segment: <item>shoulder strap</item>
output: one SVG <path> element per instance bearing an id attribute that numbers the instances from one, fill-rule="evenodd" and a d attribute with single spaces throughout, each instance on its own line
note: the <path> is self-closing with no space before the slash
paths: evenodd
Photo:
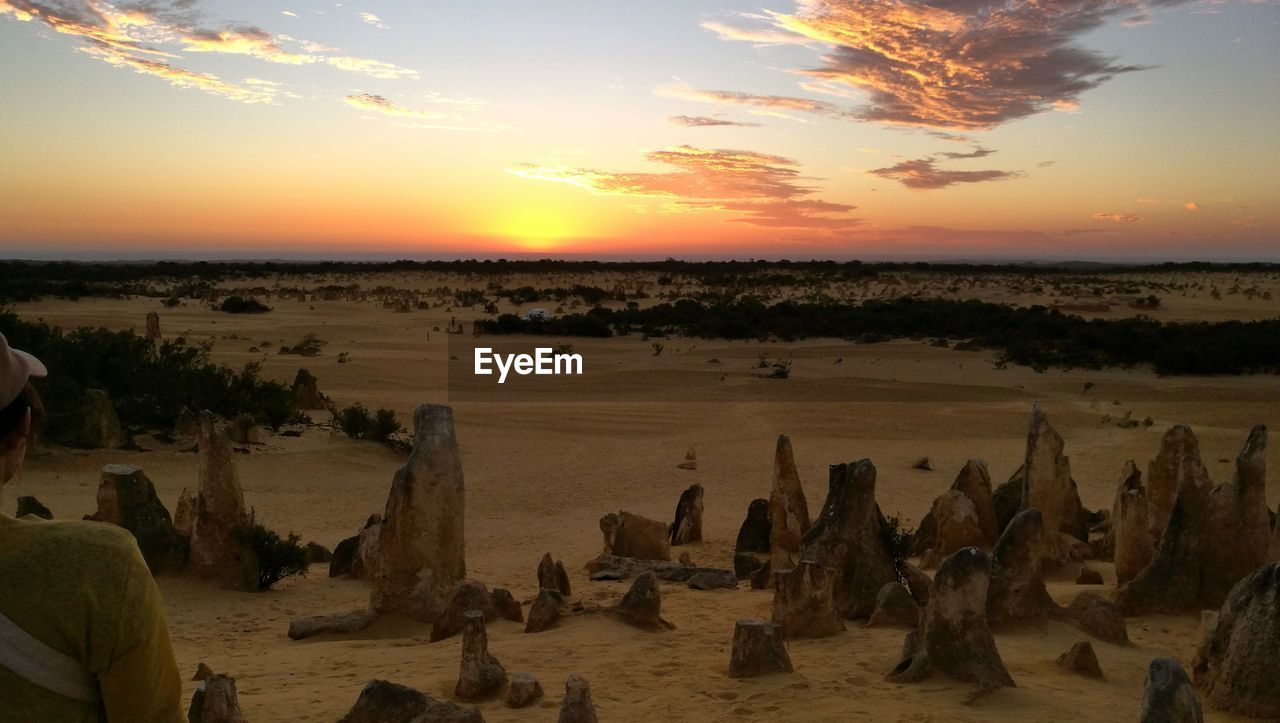
<path id="1" fill-rule="evenodd" d="M 33 684 L 68 698 L 95 705 L 101 701 L 97 680 L 79 661 L 52 648 L 34 637 L 0 612 L 0 665 Z"/>

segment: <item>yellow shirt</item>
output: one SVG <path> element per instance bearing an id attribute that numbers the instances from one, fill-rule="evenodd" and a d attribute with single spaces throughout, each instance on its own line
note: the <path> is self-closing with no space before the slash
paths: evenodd
<path id="1" fill-rule="evenodd" d="M 94 705 L 66 698 L 31 683 L 0 665 L 0 721 L 115 721 L 137 723 L 185 721 L 181 701 L 181 682 L 171 645 L 162 599 L 132 535 L 122 528 L 104 523 L 10 518 L 0 514 L 0 611 L 37 640 L 79 661 L 97 678 L 103 704 Z"/>

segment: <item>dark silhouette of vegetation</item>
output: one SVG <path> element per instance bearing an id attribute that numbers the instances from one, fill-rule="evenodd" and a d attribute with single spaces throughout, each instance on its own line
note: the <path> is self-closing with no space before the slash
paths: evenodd
<path id="1" fill-rule="evenodd" d="M 318 355 L 327 342 L 314 333 L 308 332 L 298 344 L 291 346 L 283 346 L 279 348 L 278 354 L 293 354 L 308 357 L 313 357 Z"/>
<path id="2" fill-rule="evenodd" d="M 1039 369 L 1151 366 L 1158 374 L 1219 374 L 1280 373 L 1280 320 L 1164 323 L 1147 318 L 1086 319 L 1041 306 L 1019 308 L 973 300 L 897 298 L 856 304 L 783 302 L 770 305 L 751 299 L 711 304 L 686 299 L 645 308 L 607 309 L 599 306 L 585 313 L 532 321 L 509 315 L 476 323 L 483 333 L 573 336 L 605 336 L 638 332 L 650 336 L 682 335 L 702 338 L 795 340 L 818 337 L 851 339 L 864 343 L 892 339 L 944 339 L 962 342 L 956 348 L 987 348 L 999 350 L 998 364 L 1016 363 Z"/>
<path id="3" fill-rule="evenodd" d="M 292 532 L 282 539 L 278 533 L 267 528 L 251 516 L 247 524 L 239 530 L 240 541 L 254 552 L 258 565 L 257 586 L 260 591 L 268 590 L 277 582 L 288 577 L 296 575 L 306 575 L 309 562 L 307 550 L 301 543 L 301 536 Z"/>
<path id="4" fill-rule="evenodd" d="M 215 308 L 220 311 L 239 314 L 246 313 L 265 313 L 272 309 L 253 298 L 245 298 L 238 296 L 229 296 L 220 305 Z"/>
<path id="5" fill-rule="evenodd" d="M 260 365 L 250 363 L 238 372 L 210 362 L 206 349 L 187 345 L 180 340 L 150 341 L 129 331 L 112 332 L 104 329 L 80 328 L 66 332 L 42 322 L 25 322 L 10 311 L 0 311 L 0 330 L 14 347 L 29 351 L 44 361 L 51 373 L 48 378 L 34 381 L 47 409 L 49 440 L 58 441 L 59 420 L 74 415 L 86 389 L 106 390 L 124 426 L 171 430 L 183 409 L 208 409 L 228 419 L 244 412 L 274 429 L 297 416 L 288 386 L 259 378 Z"/>
<path id="6" fill-rule="evenodd" d="M 393 410 L 382 408 L 371 414 L 368 409 L 358 403 L 334 413 L 334 423 L 350 438 L 370 440 L 389 444 L 392 435 L 403 429 Z"/>
<path id="7" fill-rule="evenodd" d="M 898 514 L 886 518 L 882 517 L 881 534 L 898 576 L 898 581 L 905 584 L 907 580 L 905 574 L 905 566 L 908 561 L 914 540 L 914 530 L 904 525 Z"/>

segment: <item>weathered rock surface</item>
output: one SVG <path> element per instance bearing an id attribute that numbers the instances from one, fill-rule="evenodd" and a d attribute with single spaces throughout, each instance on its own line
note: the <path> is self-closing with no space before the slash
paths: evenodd
<path id="1" fill-rule="evenodd" d="M 230 443 L 222 427 L 210 413 L 202 412 L 199 417 L 198 437 L 199 459 L 198 484 L 192 511 L 188 569 L 200 577 L 218 580 L 235 589 L 257 589 L 257 561 L 253 551 L 240 541 L 239 533 L 248 522 L 241 485 L 232 458 Z"/>
<path id="2" fill-rule="evenodd" d="M 86 389 L 73 413 L 68 415 L 58 430 L 58 438 L 70 446 L 97 449 L 113 449 L 119 447 L 126 439 L 113 403 L 106 391 L 99 389 Z"/>
<path id="3" fill-rule="evenodd" d="M 510 682 L 505 701 L 507 706 L 511 708 L 525 708 L 544 696 L 544 690 L 536 677 L 529 673 L 517 672 L 510 675 Z"/>
<path id="4" fill-rule="evenodd" d="M 951 490 L 935 499 L 928 517 L 933 527 L 933 535 L 932 546 L 922 554 L 921 563 L 923 568 L 936 568 L 945 557 L 964 547 L 985 547 L 989 544 L 980 527 L 976 509 L 972 501 L 964 494 L 955 490 Z"/>
<path id="5" fill-rule="evenodd" d="M 972 503 L 978 526 L 982 535 L 982 543 L 972 543 L 987 548 L 994 544 L 1003 525 L 998 520 L 995 509 L 989 473 L 984 461 L 971 458 L 960 471 L 949 490 L 963 495 Z M 937 548 L 937 523 L 932 508 L 919 523 L 914 536 L 911 554 L 917 556 L 923 555 L 930 550 Z M 938 560 L 951 553 L 935 553 Z M 1010 519 L 1015 510 L 1008 515 Z"/>
<path id="6" fill-rule="evenodd" d="M 462 654 L 458 684 L 455 687 L 455 695 L 460 699 L 467 702 L 481 701 L 495 696 L 507 682 L 507 674 L 497 659 L 489 653 L 484 613 L 475 610 L 465 613 L 466 623 L 463 631 Z"/>
<path id="7" fill-rule="evenodd" d="M 1076 484 L 1072 478 L 1069 459 L 1065 456 L 1063 439 L 1049 423 L 1047 416 L 1037 403 L 1033 408 L 1029 426 L 1024 464 L 1020 470 L 1022 483 L 1021 509 L 1036 508 L 1042 514 L 1045 533 L 1042 553 L 1048 565 L 1058 565 L 1071 561 L 1072 555 L 1069 540 L 1063 539 L 1064 535 L 1088 543 L 1087 515 L 1080 501 Z"/>
<path id="8" fill-rule="evenodd" d="M 884 584 L 898 580 L 898 574 L 882 531 L 882 517 L 875 500 L 876 469 L 870 460 L 864 459 L 854 463 L 832 465 L 829 469 L 829 492 L 820 516 L 803 539 L 803 559 L 810 560 L 835 571 L 834 595 L 837 610 L 845 618 L 865 618 L 873 612 L 876 594 Z"/>
<path id="9" fill-rule="evenodd" d="M 1272 563 L 1260 568 L 1237 583 L 1216 615 L 1211 615 L 1193 665 L 1194 680 L 1209 707 L 1253 718 L 1280 719 L 1280 564 Z"/>
<path id="10" fill-rule="evenodd" d="M 602 518 L 600 524 L 605 542 L 605 551 L 615 556 L 651 560 L 670 560 L 670 541 L 667 524 L 625 511 L 616 514 L 610 513 Z"/>
<path id="11" fill-rule="evenodd" d="M 747 579 L 769 560 L 771 525 L 769 500 L 763 498 L 759 498 L 752 501 L 749 505 L 746 517 L 738 533 L 735 544 L 734 567 L 735 573 L 739 579 Z"/>
<path id="12" fill-rule="evenodd" d="M 1103 585 L 1105 582 L 1101 573 L 1087 566 L 1082 566 L 1078 574 L 1076 582 L 1077 585 Z"/>
<path id="13" fill-rule="evenodd" d="M 903 627 L 913 629 L 919 625 L 920 607 L 905 585 L 895 581 L 884 585 L 877 595 L 874 609 L 867 623 L 867 627 Z"/>
<path id="14" fill-rule="evenodd" d="M 781 434 L 776 443 L 772 486 L 769 500 L 771 569 L 774 573 L 793 568 L 800 561 L 802 541 L 811 524 L 807 502 L 797 470 L 790 438 Z"/>
<path id="15" fill-rule="evenodd" d="M 932 582 L 930 576 L 910 563 L 903 563 L 901 570 L 903 581 L 918 606 L 922 607 L 928 604 Z"/>
<path id="16" fill-rule="evenodd" d="M 929 602 L 921 617 L 920 625 L 907 636 L 900 661 L 885 678 L 892 682 L 919 682 L 937 671 L 960 681 L 974 683 L 981 692 L 1015 685 L 1000 656 L 988 625 L 986 611 L 992 560 L 978 548 L 964 548 L 945 559 L 934 578 Z"/>
<path id="17" fill-rule="evenodd" d="M 157 495 L 154 485 L 140 467 L 110 464 L 102 468 L 97 495 L 97 511 L 90 519 L 123 527 L 133 534 L 152 574 L 181 570 L 187 562 L 187 538 L 176 530 L 167 511 Z"/>
<path id="18" fill-rule="evenodd" d="M 701 571 L 689 577 L 687 583 L 689 588 L 697 590 L 737 589 L 737 580 L 731 576 L 724 574 L 728 571 Z"/>
<path id="19" fill-rule="evenodd" d="M 1140 714 L 1140 723 L 1203 723 L 1202 709 L 1199 697 L 1181 664 L 1172 658 L 1161 657 L 1153 660 L 1149 667 Z"/>
<path id="20" fill-rule="evenodd" d="M 452 409 L 448 406 L 425 404 L 415 410 L 415 439 L 406 463 L 394 476 L 379 534 L 377 570 L 372 579 L 371 607 L 379 612 L 396 611 L 429 622 L 433 621 L 457 583 L 466 578 L 464 542 L 465 488 L 460 454 L 455 435 Z"/>
<path id="21" fill-rule="evenodd" d="M 1116 601 L 1128 615 L 1157 611 L 1175 613 L 1220 607 L 1235 583 L 1265 563 L 1269 554 L 1272 533 L 1265 498 L 1265 467 L 1266 427 L 1259 425 L 1254 427 L 1236 461 L 1236 474 L 1233 481 L 1210 488 L 1208 475 L 1198 457 L 1189 454 L 1181 461 L 1180 483 L 1167 524 L 1152 562 L 1135 577 L 1117 590 Z"/>
<path id="22" fill-rule="evenodd" d="M 214 674 L 205 680 L 193 695 L 188 713 L 188 722 L 193 723 L 245 723 L 246 719 L 241 710 L 238 701 L 235 680 L 224 675 Z"/>
<path id="23" fill-rule="evenodd" d="M 562 562 L 554 560 L 550 553 L 545 553 L 539 563 L 537 570 L 538 589 L 547 589 L 556 590 L 566 596 L 571 595 L 571 588 L 567 571 Z"/>
<path id="24" fill-rule="evenodd" d="M 527 618 L 525 632 L 530 633 L 541 632 L 555 626 L 561 615 L 561 610 L 565 601 L 558 591 L 541 589 L 534 601 Z"/>
<path id="25" fill-rule="evenodd" d="M 676 582 L 688 582 L 695 576 L 701 575 L 705 581 L 710 575 L 721 579 L 720 587 L 736 587 L 737 580 L 733 572 L 717 568 L 693 567 L 671 562 L 652 560 L 646 560 L 603 554 L 586 564 L 590 579 L 594 581 L 620 580 L 627 579 L 651 570 L 662 580 Z"/>
<path id="26" fill-rule="evenodd" d="M 1117 584 L 1123 584 L 1134 578 L 1153 558 L 1158 535 L 1152 532 L 1150 522 L 1151 511 L 1146 489 L 1142 484 L 1142 476 L 1135 463 L 1131 460 L 1126 462 L 1122 472 L 1112 509 L 1111 528 L 1108 534 L 1113 537 L 1113 555 Z"/>
<path id="27" fill-rule="evenodd" d="M 696 483 L 691 485 L 682 493 L 677 505 L 673 522 L 670 528 L 670 542 L 672 546 L 683 545 L 702 541 L 702 534 L 704 499 L 704 490 L 702 485 Z"/>
<path id="28" fill-rule="evenodd" d="M 185 486 L 180 493 L 172 519 L 175 530 L 185 537 L 190 537 L 193 522 L 195 503 L 195 497 Z"/>
<path id="29" fill-rule="evenodd" d="M 29 515 L 48 520 L 53 519 L 52 512 L 34 496 L 19 496 L 17 499 L 17 508 L 15 516 L 20 518 Z"/>
<path id="30" fill-rule="evenodd" d="M 498 617 L 489 592 L 484 584 L 474 580 L 466 580 L 459 584 L 449 601 L 435 618 L 430 637 L 431 643 L 449 638 L 462 632 L 468 623 L 467 615 L 472 611 L 480 611 L 486 620 L 493 620 Z"/>
<path id="31" fill-rule="evenodd" d="M 1117 605 L 1094 592 L 1080 592 L 1063 612 L 1066 618 L 1093 637 L 1117 645 L 1131 645 L 1127 633 L 1127 623 L 1121 610 Z"/>
<path id="32" fill-rule="evenodd" d="M 452 702 L 435 700 L 411 688 L 382 680 L 373 680 L 365 686 L 355 704 L 339 723 L 387 723 L 393 721 L 408 723 L 483 723 L 484 719 L 478 709 L 460 706 Z"/>
<path id="33" fill-rule="evenodd" d="M 633 626 L 652 631 L 662 631 L 674 629 L 675 626 L 661 617 L 661 595 L 657 577 L 651 569 L 637 576 L 629 590 L 614 608 L 614 612 L 625 621 Z"/>
<path id="34" fill-rule="evenodd" d="M 788 654 L 781 629 L 778 625 L 769 621 L 744 619 L 737 621 L 734 632 L 729 670 L 729 676 L 733 678 L 745 678 L 793 672 L 793 666 Z"/>
<path id="35" fill-rule="evenodd" d="M 300 368 L 297 372 L 292 387 L 292 392 L 294 404 L 300 410 L 322 410 L 328 408 L 328 399 L 318 389 L 317 378 L 304 368 Z"/>
<path id="36" fill-rule="evenodd" d="M 1066 670 L 1087 677 L 1098 679 L 1105 679 L 1095 652 L 1091 643 L 1087 641 L 1079 641 L 1057 659 L 1057 664 Z"/>
<path id="37" fill-rule="evenodd" d="M 987 620 L 993 625 L 1009 622 L 1045 619 L 1059 611 L 1059 607 L 1048 594 L 1041 570 L 1042 552 L 1045 535 L 1045 523 L 1038 509 L 1029 508 L 1017 514 L 1002 534 L 992 555 L 990 583 L 987 605 Z"/>
<path id="38" fill-rule="evenodd" d="M 353 559 L 349 573 L 349 577 L 374 579 L 380 569 L 381 549 L 382 516 L 374 512 L 367 520 L 365 525 L 357 535 L 357 542 L 356 553 Z"/>
<path id="39" fill-rule="evenodd" d="M 785 639 L 829 637 L 845 630 L 845 626 L 835 608 L 834 593 L 835 576 L 833 572 L 812 561 L 802 560 L 794 569 L 776 573 L 774 590 L 772 621 L 779 626 Z"/>
<path id="40" fill-rule="evenodd" d="M 288 637 L 294 640 L 300 640 L 320 634 L 346 634 L 358 632 L 365 629 L 377 619 L 378 615 L 370 609 L 357 609 L 338 614 L 309 616 L 294 619 L 289 623 Z"/>
<path id="41" fill-rule="evenodd" d="M 329 564 L 329 577 L 339 577 L 351 574 L 354 563 L 358 556 L 359 544 L 359 535 L 341 540 L 334 548 Z"/>
<path id="42" fill-rule="evenodd" d="M 558 717 L 558 723 L 598 723 L 597 712 L 591 694 L 590 685 L 586 679 L 574 672 L 568 676 L 565 686 L 565 693 L 560 706 Z"/>
<path id="43" fill-rule="evenodd" d="M 237 444 L 261 444 L 260 431 L 252 416 L 245 414 L 240 414 L 231 419 L 228 423 L 226 429 L 229 440 Z"/>
<path id="44" fill-rule="evenodd" d="M 148 341 L 158 341 L 161 337 L 159 314 L 155 311 L 148 311 L 146 315 L 145 326 L 145 339 Z"/>
<path id="45" fill-rule="evenodd" d="M 524 618 L 522 608 L 520 604 L 508 590 L 501 588 L 496 588 L 491 591 L 490 596 L 491 603 L 497 616 L 518 623 L 524 623 Z"/>
<path id="46" fill-rule="evenodd" d="M 191 679 L 194 681 L 202 681 L 207 679 L 214 674 L 211 668 L 203 662 L 199 662 L 197 666 L 196 671 Z"/>

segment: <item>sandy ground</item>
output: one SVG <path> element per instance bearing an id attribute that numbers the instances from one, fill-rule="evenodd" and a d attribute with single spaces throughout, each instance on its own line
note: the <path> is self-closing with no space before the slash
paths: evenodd
<path id="1" fill-rule="evenodd" d="M 454 404 L 467 484 L 467 559 L 470 576 L 528 601 L 536 591 L 535 564 L 548 551 L 568 564 L 577 596 L 603 604 L 621 597 L 625 583 L 590 583 L 581 566 L 601 550 L 600 515 L 621 509 L 669 521 L 680 492 L 695 480 L 706 487 L 705 542 L 684 548 L 700 564 L 731 568 L 733 541 L 751 499 L 768 495 L 774 439 L 790 434 L 813 516 L 823 504 L 827 464 L 869 457 L 878 467 L 877 497 L 884 512 L 917 521 L 969 457 L 985 459 L 997 484 L 1021 463 L 1028 410 L 1039 400 L 1065 439 L 1082 499 L 1088 508 L 1110 507 L 1122 463 L 1133 458 L 1144 471 L 1166 427 L 1184 421 L 1196 429 L 1210 474 L 1223 482 L 1252 423 L 1280 427 L 1280 384 L 1275 377 L 1160 378 L 1143 371 L 1068 372 L 994 368 L 989 353 L 952 351 L 909 341 L 864 346 L 829 340 L 782 345 L 667 340 L 667 353 L 655 358 L 647 341 L 571 339 L 577 353 L 610 371 L 592 378 L 591 399 L 609 399 L 612 388 L 629 383 L 653 387 L 654 398 L 704 401 Z M 1169 654 L 1189 664 L 1198 639 L 1196 616 L 1130 618 L 1131 649 L 1093 641 L 1108 679 L 1102 683 L 1061 672 L 1053 661 L 1084 634 L 1063 624 L 997 633 L 997 644 L 1017 686 L 966 706 L 969 688 L 941 677 L 910 687 L 883 682 L 901 648 L 904 630 L 859 627 L 829 639 L 790 643 L 795 674 L 741 681 L 726 676 L 734 620 L 770 615 L 772 593 L 745 590 L 702 592 L 664 583 L 664 614 L 678 629 L 664 634 L 641 632 L 602 616 L 572 617 L 550 632 L 526 636 L 515 622 L 490 624 L 490 649 L 509 670 L 537 674 L 549 695 L 529 710 L 510 711 L 499 700 L 481 706 L 487 720 L 545 720 L 554 716 L 568 672 L 589 678 L 602 720 L 1111 720 L 1136 718 L 1148 661 Z M 292 617 L 364 606 L 367 582 L 328 578 L 322 565 L 306 577 L 287 580 L 266 594 L 234 593 L 182 577 L 160 578 L 181 669 L 188 675 L 200 661 L 237 679 L 244 712 L 254 721 L 337 720 L 370 678 L 388 679 L 449 698 L 458 670 L 459 638 L 429 645 L 426 625 L 385 617 L 363 634 L 293 642 L 284 635 Z M 19 314 L 69 327 L 82 324 L 141 329 L 146 311 L 160 311 L 164 335 L 214 340 L 213 359 L 234 366 L 259 359 L 266 376 L 289 382 L 300 365 L 309 368 L 336 403 L 391 407 L 406 422 L 418 403 L 448 401 L 446 335 L 427 332 L 453 315 L 443 308 L 398 315 L 373 302 L 272 300 L 274 311 L 260 316 L 230 316 L 193 304 L 166 311 L 153 298 L 113 301 L 49 301 L 17 306 Z M 332 547 L 382 508 L 401 453 L 315 428 L 296 438 L 271 435 L 236 460 L 248 503 L 268 525 Z M 93 512 L 98 470 L 109 462 L 143 466 L 171 509 L 182 487 L 196 484 L 196 458 L 185 439 L 169 447 L 143 437 L 145 452 L 50 450 L 32 459 L 5 492 L 6 508 L 18 495 L 35 494 L 62 519 Z M 295 343 L 310 330 L 329 342 L 321 356 L 310 359 L 248 351 L 260 341 Z M 750 375 L 759 354 L 794 359 L 792 378 L 767 381 Z M 1275 316 L 1276 304 L 1240 299 L 1235 317 Z M 1051 582 L 1053 596 L 1065 604 L 1080 590 L 1070 578 Z M 698 451 L 697 471 L 675 469 L 690 445 Z M 1113 422 L 1126 415 L 1154 425 L 1124 430 Z M 915 471 L 911 463 L 926 454 L 938 471 Z M 1275 474 L 1267 489 L 1273 507 L 1280 496 Z M 1111 565 L 1098 564 L 1110 584 L 1114 582 Z M 1178 316 L 1197 317 L 1189 300 Z M 1211 721 L 1232 718 L 1206 710 Z"/>

